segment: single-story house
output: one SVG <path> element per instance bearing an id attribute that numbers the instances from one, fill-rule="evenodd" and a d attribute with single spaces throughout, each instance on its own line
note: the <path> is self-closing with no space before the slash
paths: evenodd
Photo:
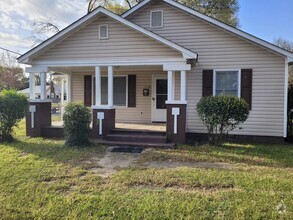
<path id="1" fill-rule="evenodd" d="M 51 125 L 48 110 L 50 103 L 46 100 L 45 87 L 46 75 L 50 70 L 68 75 L 68 102 L 81 101 L 93 110 L 93 124 L 92 133 L 93 137 L 111 140 L 116 123 L 134 123 L 147 124 L 159 122 L 166 124 L 165 138 L 174 142 L 184 142 L 190 133 L 194 137 L 206 134 L 206 129 L 196 112 L 196 105 L 202 96 L 228 94 L 235 95 L 246 100 L 251 109 L 249 117 L 240 130 L 233 131 L 235 137 L 273 140 L 283 140 L 287 134 L 287 108 L 288 64 L 293 62 L 293 54 L 279 47 L 196 11 L 172 0 L 144 0 L 120 16 L 100 7 L 81 18 L 44 42 L 18 58 L 19 63 L 31 65 L 26 71 L 30 74 L 31 89 L 34 84 L 34 75 L 41 72 L 41 99 L 36 101 L 32 88 L 30 94 L 30 110 L 27 115 L 27 134 L 31 136 L 47 135 L 43 128 Z M 125 132 L 125 139 L 131 137 Z M 139 137 L 147 134 L 141 133 Z"/>

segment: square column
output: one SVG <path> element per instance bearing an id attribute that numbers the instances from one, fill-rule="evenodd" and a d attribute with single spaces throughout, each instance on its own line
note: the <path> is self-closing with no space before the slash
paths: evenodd
<path id="1" fill-rule="evenodd" d="M 46 95 L 46 80 L 47 74 L 46 72 L 42 72 L 41 74 L 40 72 L 40 76 L 41 86 L 40 84 L 41 90 L 41 100 L 43 100 L 47 98 Z"/>
<path id="2" fill-rule="evenodd" d="M 95 71 L 96 81 L 96 102 L 94 106 L 92 106 L 93 110 L 93 128 L 91 132 L 91 137 L 94 138 L 104 138 L 110 133 L 111 129 L 115 129 L 115 109 L 113 106 L 113 93 L 114 95 L 113 88 L 113 68 L 112 66 L 108 66 L 108 105 L 101 105 L 101 66 L 100 68 L 99 66 L 95 68 L 96 72 Z"/>
<path id="3" fill-rule="evenodd" d="M 29 73 L 29 98 L 30 100 L 34 100 L 35 98 L 35 73 Z"/>
<path id="4" fill-rule="evenodd" d="M 186 104 L 176 104 L 175 102 L 172 104 L 166 104 L 167 108 L 167 126 L 166 128 L 168 139 L 167 141 L 178 143 L 185 143 L 186 129 Z"/>
<path id="5" fill-rule="evenodd" d="M 112 66 L 108 66 L 108 106 L 111 107 L 113 106 L 113 68 Z"/>
<path id="6" fill-rule="evenodd" d="M 36 137 L 40 137 L 43 135 L 42 132 L 42 128 L 47 126 L 51 126 L 51 103 L 52 102 L 48 101 L 34 100 L 36 101 L 31 101 L 29 102 L 29 106 L 26 113 L 26 134 L 27 136 Z"/>
<path id="7" fill-rule="evenodd" d="M 174 100 L 174 96 L 173 91 L 174 91 L 173 86 L 174 86 L 173 81 L 173 71 L 168 71 L 168 75 L 167 86 L 168 93 L 167 95 L 167 99 L 169 102 Z"/>
<path id="8" fill-rule="evenodd" d="M 180 84 L 181 82 L 180 89 L 180 100 L 181 102 L 185 102 L 186 100 L 186 71 L 184 70 L 180 72 Z"/>
<path id="9" fill-rule="evenodd" d="M 95 99 L 95 104 L 96 106 L 100 106 L 101 104 L 101 68 L 102 67 L 98 66 L 96 67 L 95 68 L 95 86 L 96 90 Z"/>

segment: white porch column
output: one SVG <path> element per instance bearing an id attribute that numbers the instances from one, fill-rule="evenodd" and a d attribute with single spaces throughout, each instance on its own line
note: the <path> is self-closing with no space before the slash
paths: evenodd
<path id="1" fill-rule="evenodd" d="M 96 67 L 95 68 L 95 85 L 96 89 L 95 100 L 95 104 L 96 106 L 100 106 L 101 104 L 101 68 L 102 67 L 98 66 Z"/>
<path id="2" fill-rule="evenodd" d="M 66 94 L 66 100 L 67 102 L 71 102 L 71 74 L 69 74 L 67 75 L 67 79 Z"/>
<path id="3" fill-rule="evenodd" d="M 46 98 L 46 81 L 47 73 L 45 72 L 41 72 L 40 75 L 40 80 L 41 86 L 40 84 L 41 92 L 41 100 L 47 99 Z"/>
<path id="4" fill-rule="evenodd" d="M 176 71 L 173 71 L 172 74 L 172 86 L 173 84 L 172 97 L 173 97 L 172 100 L 175 100 L 176 84 L 175 85 L 176 81 Z"/>
<path id="5" fill-rule="evenodd" d="M 112 66 L 108 66 L 108 106 L 112 107 L 113 105 L 113 68 Z"/>
<path id="6" fill-rule="evenodd" d="M 62 105 L 64 101 L 64 80 L 62 77 L 61 84 L 61 98 L 60 96 L 61 100 Z"/>
<path id="7" fill-rule="evenodd" d="M 35 73 L 29 73 L 29 99 L 34 100 L 35 98 Z"/>
<path id="8" fill-rule="evenodd" d="M 180 76 L 181 77 L 180 80 L 181 83 L 180 88 L 181 92 L 180 93 L 180 101 L 184 102 L 185 100 L 186 102 L 186 71 L 184 70 L 182 70 Z"/>
<path id="9" fill-rule="evenodd" d="M 168 71 L 168 83 L 167 87 L 168 85 L 167 91 L 168 89 L 168 94 L 167 99 L 168 101 L 172 101 L 174 100 L 173 91 L 173 71 Z"/>

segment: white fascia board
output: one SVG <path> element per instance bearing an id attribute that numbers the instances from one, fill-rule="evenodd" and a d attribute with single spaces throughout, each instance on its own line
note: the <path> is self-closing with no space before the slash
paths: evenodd
<path id="1" fill-rule="evenodd" d="M 34 65 L 30 67 L 25 67 L 25 72 L 28 73 L 37 73 L 48 72 L 48 66 L 40 65 Z"/>
<path id="2" fill-rule="evenodd" d="M 33 66 L 41 66 L 56 67 L 60 67 L 81 66 L 136 66 L 140 65 L 144 66 L 151 65 L 163 65 L 167 63 L 172 63 L 176 62 L 183 63 L 187 61 L 182 58 L 180 59 L 174 59 L 170 58 L 168 59 L 149 59 L 125 60 L 105 60 L 101 59 L 97 60 L 96 59 L 90 60 L 83 60 L 85 59 L 79 60 L 57 60 L 43 61 L 35 62 L 34 61 Z"/>
<path id="3" fill-rule="evenodd" d="M 186 60 L 187 59 L 197 59 L 197 53 L 193 52 L 170 41 L 139 26 L 113 13 L 101 7 L 99 7 L 91 13 L 83 17 L 79 20 L 74 23 L 55 35 L 43 43 L 18 58 L 18 62 L 23 63 L 27 58 L 31 58 L 32 55 L 36 53 L 41 51 L 42 49 L 46 49 L 49 45 L 53 43 L 67 34 L 70 33 L 81 26 L 84 23 L 90 20 L 98 14 L 98 13 L 102 13 L 112 18 L 133 29 L 157 41 L 178 51 L 185 55 Z"/>
<path id="4" fill-rule="evenodd" d="M 283 111 L 284 109 L 283 122 L 283 137 L 286 138 L 287 136 L 287 116 L 288 100 L 288 87 L 289 73 L 288 58 L 286 58 L 285 65 L 285 72 L 284 89 L 284 107 Z"/>
<path id="5" fill-rule="evenodd" d="M 191 66 L 190 64 L 182 63 L 167 63 L 163 65 L 163 71 L 183 71 L 183 70 L 187 71 L 191 70 Z"/>
<path id="6" fill-rule="evenodd" d="M 293 53 L 292 53 L 281 48 L 266 41 L 256 37 L 252 35 L 238 29 L 228 25 L 222 22 L 217 20 L 198 12 L 193 9 L 188 7 L 173 0 L 160 0 L 179 9 L 197 17 L 201 19 L 219 27 L 245 39 L 246 39 L 259 45 L 270 50 L 287 57 L 293 57 Z M 134 7 L 123 14 L 122 17 L 125 18 L 128 16 L 141 8 L 152 0 L 146 0 L 141 3 L 138 4 L 137 7 Z"/>

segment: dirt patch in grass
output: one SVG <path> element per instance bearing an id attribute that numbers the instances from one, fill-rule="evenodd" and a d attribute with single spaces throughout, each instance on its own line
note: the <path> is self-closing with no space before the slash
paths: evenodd
<path id="1" fill-rule="evenodd" d="M 98 173 L 101 177 L 106 178 L 116 173 L 119 169 L 123 168 L 127 168 L 136 164 L 140 156 L 140 153 L 126 153 L 112 152 L 110 151 L 114 148 L 113 147 L 109 147 L 106 152 L 106 153 L 103 158 L 102 158 L 96 163 L 96 167 L 92 167 L 89 171 L 94 173 Z"/>

